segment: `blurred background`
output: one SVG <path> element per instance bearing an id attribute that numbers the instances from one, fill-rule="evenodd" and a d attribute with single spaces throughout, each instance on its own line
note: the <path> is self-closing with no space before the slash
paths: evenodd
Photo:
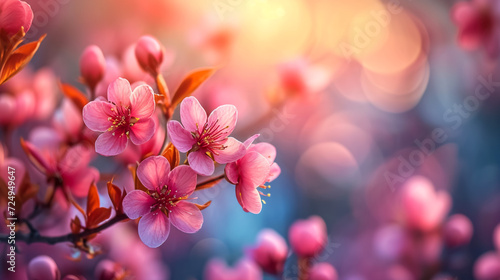
<path id="1" fill-rule="evenodd" d="M 455 1 L 367 0 L 189 0 L 110 0 L 106 1 L 26 0 L 34 10 L 33 26 L 27 35 L 33 41 L 46 32 L 46 38 L 29 67 L 19 75 L 28 78 L 48 70 L 54 78 L 84 89 L 78 80 L 80 53 L 90 44 L 99 45 L 107 59 L 107 81 L 119 76 L 134 80 L 145 79 L 146 74 L 134 71 L 133 46 L 141 35 L 154 35 L 166 47 L 168 59 L 162 70 L 170 89 L 175 89 L 185 74 L 196 67 L 215 66 L 220 70 L 194 93 L 208 111 L 227 103 L 236 105 L 240 116 L 234 136 L 242 140 L 256 133 L 262 134 L 259 140 L 276 145 L 282 175 L 271 184 L 270 195 L 259 216 L 243 212 L 234 197 L 234 187 L 226 183 L 199 193 L 201 202 L 212 200 L 212 205 L 203 211 L 205 222 L 199 233 L 188 235 L 173 229 L 167 242 L 157 250 L 150 249 L 137 242 L 137 233 L 132 224 L 120 224 L 103 233 L 98 239 L 112 248 L 107 257 L 122 263 L 133 263 L 144 275 L 155 274 L 141 279 L 201 279 L 206 262 L 213 257 L 219 257 L 232 264 L 244 255 L 245 248 L 252 245 L 260 229 L 271 227 L 286 238 L 290 224 L 316 214 L 324 219 L 328 228 L 329 248 L 320 259 L 334 265 L 341 279 L 436 279 L 447 276 L 473 280 L 475 262 L 483 253 L 495 250 L 493 232 L 500 219 L 500 134 L 497 128 L 500 117 L 500 80 L 496 60 L 481 50 L 466 51 L 457 44 L 458 28 L 450 16 Z M 71 253 L 65 244 L 54 246 L 35 244 L 25 247 L 19 267 L 43 252 L 56 260 L 62 272 L 87 275 L 104 256 L 73 262 L 62 256 Z M 453 214 L 463 214 L 473 223 L 472 239 L 463 246 L 449 246 L 444 229 Z M 28 138 L 31 130 L 44 122 L 27 120 L 9 140 L 16 147 L 20 136 Z M 109 160 L 97 156 L 91 164 L 106 172 L 127 173 L 126 167 L 109 170 Z M 284 279 L 294 279 L 293 263 L 286 263 Z M 129 190 L 133 188 L 126 174 L 117 184 Z M 425 193 L 413 193 L 409 189 L 413 185 L 425 185 Z M 17 148 L 11 156 L 27 160 L 21 149 Z M 59 103 L 63 96 L 54 85 L 55 99 Z M 424 218 L 409 218 L 420 211 Z M 58 233 L 68 232 L 66 225 Z"/>

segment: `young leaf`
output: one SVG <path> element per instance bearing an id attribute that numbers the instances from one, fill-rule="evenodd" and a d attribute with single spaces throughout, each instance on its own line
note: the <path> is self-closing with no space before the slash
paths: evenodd
<path id="1" fill-rule="evenodd" d="M 201 205 L 199 204 L 194 204 L 200 209 L 198 210 L 203 210 L 207 208 L 207 207 L 211 205 L 211 201 L 210 201 L 206 202 L 207 203 Z"/>
<path id="2" fill-rule="evenodd" d="M 171 143 L 170 142 L 162 153 L 162 157 L 163 156 L 169 161 L 171 170 L 179 165 L 180 161 L 180 154 L 176 147 Z"/>
<path id="3" fill-rule="evenodd" d="M 109 218 L 111 214 L 111 207 L 107 208 L 101 207 L 94 210 L 90 213 L 88 218 L 86 227 L 90 229 L 91 228 L 97 227 L 100 223 Z"/>
<path id="4" fill-rule="evenodd" d="M 78 234 L 81 230 L 82 229 L 81 222 L 78 216 L 75 216 L 75 218 L 71 220 L 70 226 L 72 234 Z"/>
<path id="5" fill-rule="evenodd" d="M 100 207 L 100 203 L 98 191 L 96 186 L 93 182 L 89 189 L 87 201 L 87 214 L 89 217 L 91 213 L 96 209 Z"/>
<path id="6" fill-rule="evenodd" d="M 0 84 L 2 84 L 12 77 L 26 66 L 32 58 L 38 49 L 42 41 L 46 37 L 43 34 L 39 39 L 39 40 L 23 45 L 12 52 L 8 57 L 6 62 L 1 70 L 0 79 Z"/>
<path id="7" fill-rule="evenodd" d="M 172 99 L 170 108 L 175 109 L 180 102 L 186 97 L 190 96 L 197 88 L 213 74 L 217 70 L 214 68 L 201 68 L 195 70 L 187 75 L 183 80 L 177 89 Z"/>
<path id="8" fill-rule="evenodd" d="M 129 164 L 128 167 L 130 171 L 131 172 L 134 179 L 134 189 L 136 189 L 141 190 L 146 192 L 147 190 L 147 188 L 142 184 L 138 178 L 136 173 L 137 169 L 137 165 Z"/>
<path id="9" fill-rule="evenodd" d="M 123 212 L 121 211 L 122 199 L 122 194 L 120 188 L 113 184 L 111 179 L 111 181 L 108 181 L 107 184 L 108 194 L 116 212 Z"/>
<path id="10" fill-rule="evenodd" d="M 60 88 L 64 95 L 70 99 L 80 110 L 83 110 L 83 107 L 89 102 L 87 98 L 84 93 L 83 93 L 75 87 L 72 86 L 68 84 L 59 83 Z"/>

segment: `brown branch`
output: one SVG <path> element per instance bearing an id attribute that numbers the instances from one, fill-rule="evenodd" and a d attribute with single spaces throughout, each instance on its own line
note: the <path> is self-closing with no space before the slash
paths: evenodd
<path id="1" fill-rule="evenodd" d="M 196 187 L 196 191 L 204 189 L 210 188 L 218 184 L 221 180 L 225 178 L 225 174 L 222 174 L 222 175 L 212 178 L 203 182 L 198 183 Z"/>
<path id="2" fill-rule="evenodd" d="M 81 239 L 96 233 L 98 233 L 119 222 L 128 219 L 126 215 L 122 213 L 109 220 L 98 227 L 90 229 L 86 229 L 83 231 L 77 234 L 70 233 L 65 235 L 50 237 L 52 236 L 44 236 L 40 235 L 35 232 L 31 232 L 30 234 L 22 234 L 16 233 L 15 240 L 24 242 L 28 244 L 35 243 L 41 243 L 54 244 L 64 242 L 68 242 L 75 243 Z M 9 239 L 9 235 L 0 235 L 0 242 L 6 243 Z"/>

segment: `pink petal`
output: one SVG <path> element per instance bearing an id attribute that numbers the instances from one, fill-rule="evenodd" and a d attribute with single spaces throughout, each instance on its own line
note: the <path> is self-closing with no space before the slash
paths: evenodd
<path id="1" fill-rule="evenodd" d="M 111 108 L 112 109 L 116 107 L 112 104 L 105 101 L 99 101 L 95 100 L 97 101 L 92 101 L 85 105 L 83 109 L 83 120 L 86 126 L 90 129 L 94 131 L 103 132 L 110 128 L 111 123 L 108 119 L 112 114 Z"/>
<path id="2" fill-rule="evenodd" d="M 134 190 L 126 195 L 122 202 L 124 212 L 130 219 L 134 219 L 138 218 L 147 214 L 151 211 L 151 207 L 155 202 L 155 200 L 145 192 L 140 190 Z"/>
<path id="3" fill-rule="evenodd" d="M 171 171 L 169 176 L 167 185 L 169 189 L 176 193 L 178 197 L 181 197 L 191 195 L 194 191 L 196 187 L 197 181 L 197 177 L 195 172 L 188 166 L 184 165 L 182 166 L 178 166 Z"/>
<path id="4" fill-rule="evenodd" d="M 250 137 L 243 143 L 246 148 L 248 149 L 255 139 L 259 137 L 260 135 L 261 134 L 256 134 Z"/>
<path id="5" fill-rule="evenodd" d="M 26 152 L 31 158 L 33 162 L 39 171 L 45 174 L 48 173 L 53 173 L 55 168 L 39 149 L 27 141 L 25 141 Z"/>
<path id="6" fill-rule="evenodd" d="M 270 171 L 268 177 L 267 176 L 266 182 L 271 182 L 277 178 L 280 174 L 281 173 L 281 169 L 277 163 L 273 163 L 270 167 Z"/>
<path id="7" fill-rule="evenodd" d="M 255 187 L 249 189 L 249 186 L 245 186 L 241 184 L 238 184 L 235 189 L 236 191 L 236 196 L 239 203 L 242 207 L 245 212 L 249 212 L 255 214 L 259 214 L 262 209 L 262 204 L 259 192 Z"/>
<path id="8" fill-rule="evenodd" d="M 147 188 L 151 190 L 167 185 L 169 175 L 170 171 L 170 165 L 168 161 L 165 157 L 161 156 L 153 156 L 149 157 L 140 163 L 137 170 L 137 175 L 142 184 Z"/>
<path id="9" fill-rule="evenodd" d="M 30 5 L 27 3 L 23 1 L 20 1 L 23 6 L 24 10 L 25 10 L 25 14 L 23 26 L 24 26 L 24 31 L 27 33 L 31 27 L 34 15 Z"/>
<path id="10" fill-rule="evenodd" d="M 236 161 L 237 160 L 244 156 L 246 152 L 245 146 L 240 142 L 234 138 L 233 137 L 229 137 L 222 145 L 226 146 L 226 148 L 222 150 L 217 150 L 217 152 L 214 156 L 215 161 L 222 164 Z"/>
<path id="11" fill-rule="evenodd" d="M 264 183 L 268 175 L 270 170 L 270 166 L 266 158 L 265 158 L 260 154 L 256 152 L 248 153 L 238 162 L 240 166 L 240 183 L 244 188 L 251 189 L 255 188 Z"/>
<path id="12" fill-rule="evenodd" d="M 130 100 L 132 92 L 131 87 L 129 81 L 123 78 L 118 78 L 113 82 L 109 85 L 108 90 L 108 95 L 107 93 L 108 100 L 116 104 L 116 106 L 121 107 L 125 107 L 130 106 Z"/>
<path id="13" fill-rule="evenodd" d="M 188 157 L 188 161 L 191 168 L 197 173 L 204 176 L 209 176 L 213 174 L 215 168 L 212 160 L 208 155 L 207 156 L 203 150 L 199 150 L 194 152 L 189 153 Z"/>
<path id="14" fill-rule="evenodd" d="M 310 280 L 336 280 L 338 279 L 338 275 L 335 269 L 331 264 L 323 262 L 324 263 L 318 263 L 312 266 L 310 273 Z"/>
<path id="15" fill-rule="evenodd" d="M 140 145 L 146 142 L 151 139 L 154 134 L 155 130 L 155 124 L 154 120 L 150 118 L 136 123 L 130 128 L 130 132 L 129 136 L 132 143 L 136 145 Z"/>
<path id="16" fill-rule="evenodd" d="M 123 135 L 117 135 L 115 136 L 109 131 L 100 135 L 97 139 L 95 143 L 95 148 L 96 152 L 102 155 L 107 156 L 112 156 L 117 155 L 124 151 L 127 145 L 128 141 L 127 137 Z"/>
<path id="17" fill-rule="evenodd" d="M 198 207 L 194 204 L 186 201 L 179 201 L 175 206 L 170 208 L 170 220 L 173 225 L 180 230 L 186 233 L 193 233 L 198 231 L 202 227 L 203 221 L 203 217 L 201 212 Z"/>
<path id="18" fill-rule="evenodd" d="M 199 102 L 195 97 L 191 96 L 186 98 L 181 102 L 180 111 L 180 115 L 182 124 L 187 131 L 192 132 L 198 131 L 200 134 L 207 120 L 207 115 L 205 111 Z"/>
<path id="19" fill-rule="evenodd" d="M 140 238 L 145 245 L 151 248 L 157 248 L 165 242 L 168 237 L 170 230 L 170 223 L 168 217 L 164 213 L 159 210 L 152 212 L 147 214 L 140 219 L 138 227 L 139 234 Z"/>
<path id="20" fill-rule="evenodd" d="M 252 146 L 248 149 L 248 152 L 253 151 L 257 152 L 264 156 L 269 162 L 269 165 L 273 163 L 276 157 L 276 148 L 272 145 L 268 143 L 259 143 Z"/>
<path id="21" fill-rule="evenodd" d="M 154 94 L 153 90 L 150 86 L 146 85 L 141 85 L 136 88 L 132 93 L 130 97 L 131 111 L 131 116 L 141 119 L 147 118 L 151 117 L 155 110 L 155 105 Z"/>
<path id="22" fill-rule="evenodd" d="M 234 129 L 237 122 L 238 112 L 234 105 L 222 105 L 217 108 L 212 112 L 208 118 L 208 124 L 209 126 L 216 123 L 218 127 L 225 128 L 220 138 L 224 138 L 231 134 Z"/>
<path id="23" fill-rule="evenodd" d="M 225 166 L 225 173 L 226 177 L 230 183 L 235 184 L 237 184 L 239 180 L 239 166 L 237 162 L 232 162 L 234 163 L 230 163 Z"/>
<path id="24" fill-rule="evenodd" d="M 91 184 L 99 180 L 99 172 L 96 168 L 92 167 L 88 167 L 84 167 L 73 171 L 74 172 L 66 173 L 62 174 L 64 184 L 71 192 L 74 196 L 79 197 L 86 197 Z"/>
<path id="25" fill-rule="evenodd" d="M 0 20 L 0 25 L 1 29 L 5 30 L 10 37 L 15 34 L 21 29 L 21 25 L 25 27 L 25 33 L 29 27 L 30 23 L 28 24 L 23 21 L 27 18 L 25 6 L 19 1 L 10 1 L 5 4 L 2 8 Z"/>
<path id="26" fill-rule="evenodd" d="M 196 142 L 196 141 L 188 130 L 184 129 L 180 123 L 176 121 L 170 121 L 167 125 L 167 131 L 171 141 L 176 148 L 181 152 L 185 152 L 189 151 Z"/>
<path id="27" fill-rule="evenodd" d="M 458 40 L 461 46 L 466 49 L 471 50 L 476 48 L 480 46 L 482 42 L 486 35 L 485 26 L 485 21 L 483 17 L 488 15 L 482 14 L 480 10 L 474 5 L 470 3 L 466 2 L 459 2 L 453 7 L 452 12 L 452 17 L 453 19 L 459 27 L 459 33 Z"/>

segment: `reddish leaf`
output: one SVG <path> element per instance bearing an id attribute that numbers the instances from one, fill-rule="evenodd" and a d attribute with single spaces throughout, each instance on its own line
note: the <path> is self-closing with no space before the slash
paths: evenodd
<path id="1" fill-rule="evenodd" d="M 47 170 L 44 165 L 44 161 L 36 151 L 33 146 L 22 138 L 20 138 L 20 144 L 24 151 L 28 157 L 28 158 L 37 169 L 44 174 L 46 174 Z"/>
<path id="2" fill-rule="evenodd" d="M 162 75 L 160 73 L 156 78 L 156 84 L 158 88 L 159 94 L 157 99 L 156 97 L 156 102 L 161 101 L 165 103 L 168 107 L 169 101 L 169 93 L 168 88 L 164 79 Z"/>
<path id="3" fill-rule="evenodd" d="M 206 202 L 207 203 L 201 205 L 199 204 L 195 204 L 200 210 L 204 210 L 205 209 L 209 206 L 211 205 L 211 201 L 210 201 Z"/>
<path id="4" fill-rule="evenodd" d="M 75 218 L 71 220 L 70 226 L 72 234 L 78 234 L 81 230 L 82 229 L 81 222 L 78 216 L 75 216 Z"/>
<path id="5" fill-rule="evenodd" d="M 108 181 L 107 184 L 108 194 L 116 212 L 122 212 L 121 209 L 122 196 L 120 188 L 113 184 L 111 179 L 111 181 Z"/>
<path id="6" fill-rule="evenodd" d="M 67 84 L 59 83 L 60 88 L 64 95 L 70 99 L 80 110 L 83 110 L 83 107 L 89 102 L 87 98 L 84 93 L 83 93 L 75 87 L 71 85 Z"/>
<path id="7" fill-rule="evenodd" d="M 91 228 L 97 227 L 100 223 L 109 218 L 111 214 L 111 207 L 107 208 L 101 207 L 94 210 L 90 213 L 88 218 L 86 227 L 90 229 Z"/>
<path id="8" fill-rule="evenodd" d="M 0 80 L 0 84 L 2 84 L 12 77 L 26 66 L 32 58 L 38 49 L 42 41 L 46 37 L 43 34 L 38 40 L 21 46 L 12 52 L 8 57 L 5 64 L 1 70 Z"/>
<path id="9" fill-rule="evenodd" d="M 223 178 L 215 177 L 217 178 L 210 179 L 208 180 L 197 184 L 196 189 L 197 190 L 201 190 L 205 189 L 210 188 L 218 184 Z"/>
<path id="10" fill-rule="evenodd" d="M 134 189 L 142 190 L 143 191 L 147 192 L 147 188 L 142 184 L 138 178 L 136 173 L 137 169 L 137 165 L 132 165 L 131 163 L 128 167 L 130 171 L 131 172 L 134 179 Z"/>
<path id="11" fill-rule="evenodd" d="M 197 88 L 213 74 L 217 70 L 214 68 L 201 68 L 193 71 L 186 76 L 181 83 L 177 89 L 172 99 L 170 108 L 175 109 L 180 102 L 186 97 L 190 96 Z"/>
<path id="12" fill-rule="evenodd" d="M 177 148 L 171 143 L 169 143 L 162 153 L 162 157 L 163 156 L 169 161 L 171 170 L 179 165 L 180 161 L 180 154 Z"/>
<path id="13" fill-rule="evenodd" d="M 99 208 L 100 204 L 99 196 L 98 192 L 97 187 L 94 182 L 92 184 L 89 189 L 87 201 L 87 215 L 90 216 L 90 215 L 95 209 Z"/>

